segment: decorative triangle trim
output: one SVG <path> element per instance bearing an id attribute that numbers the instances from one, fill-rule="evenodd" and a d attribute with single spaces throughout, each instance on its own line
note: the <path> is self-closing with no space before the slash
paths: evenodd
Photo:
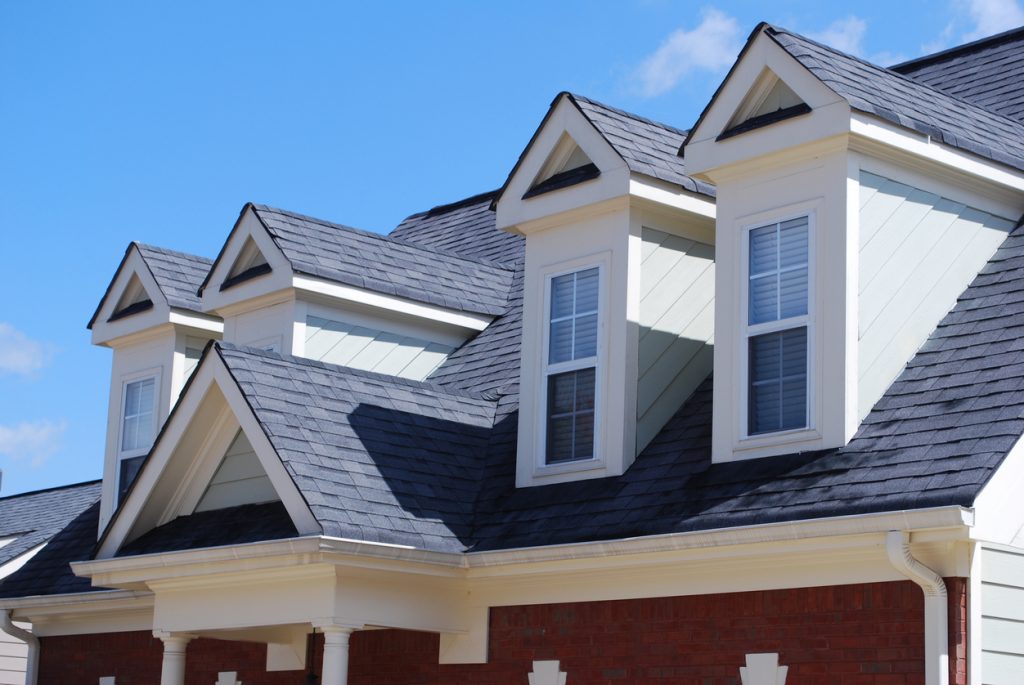
<path id="1" fill-rule="evenodd" d="M 600 174 L 598 167 L 569 134 L 565 132 L 548 156 L 527 192 L 522 196 L 525 199 L 595 178 Z"/>
<path id="2" fill-rule="evenodd" d="M 123 291 L 112 313 L 107 321 L 111 322 L 154 308 L 152 299 L 142 283 L 137 273 L 133 273 Z"/>
<path id="3" fill-rule="evenodd" d="M 227 276 L 220 286 L 221 291 L 225 290 L 246 281 L 271 272 L 271 268 L 267 260 L 250 235 L 243 245 L 229 271 Z"/>
<path id="4" fill-rule="evenodd" d="M 769 69 L 765 68 L 743 99 L 727 125 L 718 138 L 719 140 L 780 121 L 791 117 L 810 112 L 810 108 L 788 85 Z"/>

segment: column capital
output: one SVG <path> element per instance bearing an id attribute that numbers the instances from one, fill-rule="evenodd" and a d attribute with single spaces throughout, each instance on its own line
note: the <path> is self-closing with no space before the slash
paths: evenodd
<path id="1" fill-rule="evenodd" d="M 348 634 L 363 628 L 364 624 L 348 623 L 331 619 L 325 619 L 323 620 L 314 620 L 312 623 L 313 627 L 326 635 L 332 633 L 337 634 L 341 633 Z"/>
<path id="2" fill-rule="evenodd" d="M 175 646 L 181 646 L 183 649 L 190 641 L 196 637 L 194 634 L 189 633 L 175 632 L 160 630 L 153 630 L 153 636 L 163 641 L 166 647 L 171 648 Z"/>

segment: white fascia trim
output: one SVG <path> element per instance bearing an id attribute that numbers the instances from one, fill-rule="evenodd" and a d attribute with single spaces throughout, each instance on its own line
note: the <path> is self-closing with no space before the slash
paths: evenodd
<path id="1" fill-rule="evenodd" d="M 492 316 L 462 312 L 415 302 L 402 298 L 385 295 L 358 288 L 342 285 L 323 279 L 299 275 L 294 275 L 292 285 L 296 290 L 328 297 L 365 306 L 377 308 L 475 331 L 482 331 L 494 320 Z"/>
<path id="2" fill-rule="evenodd" d="M 956 170 L 960 172 L 1015 191 L 1024 191 L 1024 173 L 1003 165 L 956 149 L 935 141 L 929 136 L 898 127 L 873 116 L 861 112 L 853 111 L 850 122 L 850 131 L 854 138 L 852 147 L 859 148 L 856 142 L 858 137 L 865 140 L 881 144 Z"/>
<path id="3" fill-rule="evenodd" d="M 249 560 L 299 556 L 310 562 L 310 555 L 324 555 L 320 560 L 330 563 L 332 555 L 466 570 L 530 563 L 588 559 L 765 543 L 791 542 L 816 538 L 884 533 L 894 530 L 920 531 L 941 530 L 940 539 L 966 539 L 974 519 L 973 510 L 954 506 L 938 508 L 867 515 L 855 515 L 814 520 L 651 536 L 623 539 L 483 552 L 459 553 L 434 552 L 405 546 L 314 535 L 292 539 L 98 560 L 74 562 L 70 565 L 75 574 L 82 577 L 126 573 L 134 578 L 143 576 L 147 570 L 164 569 L 199 564 L 232 564 Z"/>
<path id="4" fill-rule="evenodd" d="M 636 173 L 630 175 L 629 184 L 629 195 L 659 204 L 714 220 L 716 216 L 716 202 L 712 199 L 683 189 L 679 186 Z"/>
<path id="5" fill-rule="evenodd" d="M 153 594 L 147 591 L 125 590 L 99 590 L 90 592 L 32 596 L 19 598 L 8 598 L 0 599 L 0 609 L 39 609 L 52 607 L 66 613 L 72 608 L 77 608 L 83 611 L 94 611 L 96 606 L 116 601 L 139 600 L 140 606 L 152 606 Z"/>
<path id="6" fill-rule="evenodd" d="M 175 308 L 171 308 L 169 320 L 171 324 L 178 326 L 187 327 L 222 335 L 224 327 L 223 320 L 213 315 L 199 313 L 189 310 Z"/>

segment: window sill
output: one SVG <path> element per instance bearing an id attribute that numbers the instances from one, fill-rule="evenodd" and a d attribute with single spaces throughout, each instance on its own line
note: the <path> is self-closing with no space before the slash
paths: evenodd
<path id="1" fill-rule="evenodd" d="M 576 474 L 584 472 L 597 471 L 602 471 L 606 468 L 604 464 L 600 459 L 594 458 L 590 459 L 535 467 L 532 475 L 533 479 L 542 480 L 548 477 L 559 476 L 565 474 Z"/>
<path id="2" fill-rule="evenodd" d="M 791 446 L 795 448 L 806 444 L 807 447 L 814 447 L 810 443 L 819 442 L 822 438 L 820 432 L 813 428 L 801 428 L 743 437 L 734 442 L 733 451 L 739 455 L 746 452 L 768 448 L 776 448 L 784 446 Z"/>

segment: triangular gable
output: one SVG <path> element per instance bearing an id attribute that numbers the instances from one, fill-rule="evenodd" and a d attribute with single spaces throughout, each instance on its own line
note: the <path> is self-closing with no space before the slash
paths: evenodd
<path id="1" fill-rule="evenodd" d="M 841 123 L 848 129 L 850 112 L 849 105 L 767 35 L 771 27 L 762 23 L 752 33 L 737 60 L 687 136 L 680 150 L 681 155 L 685 152 L 688 171 L 698 174 L 714 165 L 709 162 L 710 157 L 718 165 L 774 151 L 778 147 L 793 146 L 842 131 Z M 738 146 L 745 149 L 733 151 L 728 155 L 710 153 L 709 148 L 736 135 L 762 129 L 777 130 L 771 125 L 801 115 L 809 115 L 801 118 L 801 126 L 785 129 L 785 140 L 776 146 L 774 141 L 755 141 L 748 137 Z"/>
<path id="2" fill-rule="evenodd" d="M 98 546 L 97 558 L 112 558 L 120 548 L 154 528 L 198 511 L 280 499 L 300 535 L 318 534 L 321 528 L 273 448 L 236 383 L 217 352 L 211 345 L 157 439 L 146 461 L 116 513 L 105 529 Z M 232 455 L 242 457 L 229 466 L 237 472 L 228 478 L 219 478 Z M 252 476 L 248 483 L 239 483 L 238 474 Z M 228 481 L 236 485 L 216 490 L 214 486 Z M 226 492 L 234 486 L 237 492 Z M 267 491 L 268 482 L 273 494 Z"/>
<path id="3" fill-rule="evenodd" d="M 123 258 L 87 326 L 93 333 L 93 343 L 101 342 L 166 322 L 171 308 L 137 246 L 133 241 L 128 247 Z"/>
<path id="4" fill-rule="evenodd" d="M 584 114 L 568 92 L 557 96 L 496 197 L 493 205 L 497 211 L 499 228 L 560 210 L 563 205 L 584 204 L 627 193 L 629 170 L 623 159 Z"/>
<path id="5" fill-rule="evenodd" d="M 112 321 L 153 308 L 153 299 L 142 283 L 137 273 L 132 273 L 128 283 L 123 290 L 122 295 L 118 300 L 113 312 L 107 320 Z"/>
<path id="6" fill-rule="evenodd" d="M 199 289 L 204 311 L 214 311 L 227 304 L 248 299 L 289 286 L 291 282 L 292 268 L 253 208 L 252 203 L 247 203 L 243 208 L 231 232 Z"/>

